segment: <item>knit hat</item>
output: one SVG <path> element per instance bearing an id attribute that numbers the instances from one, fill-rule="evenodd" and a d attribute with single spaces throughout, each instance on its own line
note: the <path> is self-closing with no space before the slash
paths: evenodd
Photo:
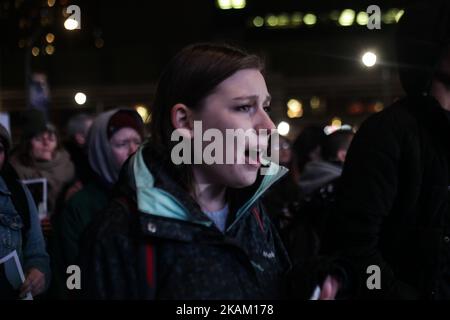
<path id="1" fill-rule="evenodd" d="M 45 115 L 40 111 L 36 109 L 31 109 L 21 114 L 20 121 L 21 126 L 22 130 L 22 139 L 25 140 L 29 139 L 41 133 L 46 132 L 56 132 L 56 128 L 46 120 Z"/>
<path id="2" fill-rule="evenodd" d="M 114 114 L 110 119 L 107 129 L 107 135 L 109 140 L 115 133 L 121 129 L 126 127 L 134 129 L 142 138 L 144 135 L 144 127 L 143 122 L 139 115 L 136 111 L 132 110 L 120 110 Z"/>

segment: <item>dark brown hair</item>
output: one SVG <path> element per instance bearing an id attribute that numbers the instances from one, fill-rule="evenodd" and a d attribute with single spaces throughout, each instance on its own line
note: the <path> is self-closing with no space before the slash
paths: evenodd
<path id="1" fill-rule="evenodd" d="M 263 72 L 264 63 L 258 56 L 247 53 L 237 48 L 228 45 L 208 43 L 199 43 L 184 48 L 170 61 L 160 77 L 152 110 L 151 134 L 153 142 L 168 158 L 175 143 L 170 140 L 174 128 L 171 122 L 171 110 L 174 105 L 181 103 L 193 110 L 197 110 L 202 107 L 202 103 L 207 96 L 211 94 L 218 85 L 238 71 L 245 69 L 256 69 Z M 185 167 L 181 166 L 177 170 L 185 186 L 190 184 L 189 173 Z M 170 165 L 174 166 L 171 161 Z"/>
<path id="2" fill-rule="evenodd" d="M 29 167 L 33 167 L 35 164 L 35 160 L 31 157 L 32 149 L 32 144 L 31 142 L 33 138 L 45 133 L 54 134 L 56 139 L 57 143 L 55 150 L 55 154 L 63 148 L 61 144 L 59 135 L 56 129 L 51 125 L 48 130 L 42 131 L 30 137 L 22 137 L 18 145 L 13 152 L 17 157 L 22 164 Z"/>

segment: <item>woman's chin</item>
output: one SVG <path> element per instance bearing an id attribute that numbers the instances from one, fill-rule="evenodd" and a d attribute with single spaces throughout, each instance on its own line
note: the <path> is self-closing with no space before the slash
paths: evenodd
<path id="1" fill-rule="evenodd" d="M 236 188 L 243 188 L 248 187 L 254 184 L 257 178 L 258 173 L 258 169 L 253 167 L 249 167 L 248 165 L 240 165 L 240 169 L 239 167 L 235 172 L 233 184 L 229 187 Z"/>

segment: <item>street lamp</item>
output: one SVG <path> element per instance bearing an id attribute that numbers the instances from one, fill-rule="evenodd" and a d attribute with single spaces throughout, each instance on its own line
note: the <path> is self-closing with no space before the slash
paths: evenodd
<path id="1" fill-rule="evenodd" d="M 79 24 L 77 20 L 70 18 L 69 18 L 65 20 L 64 25 L 65 29 L 72 31 L 73 30 L 77 29 Z"/>
<path id="2" fill-rule="evenodd" d="M 278 124 L 277 129 L 278 133 L 282 136 L 286 136 L 288 135 L 290 130 L 290 126 L 287 122 L 283 121 Z"/>
<path id="3" fill-rule="evenodd" d="M 362 59 L 362 63 L 367 67 L 372 67 L 376 64 L 377 60 L 377 57 L 375 53 L 369 51 L 365 53 L 364 53 L 361 59 Z"/>
<path id="4" fill-rule="evenodd" d="M 75 98 L 74 96 L 75 102 L 79 105 L 84 105 L 86 103 L 87 97 L 84 93 L 80 92 L 78 92 L 77 94 L 76 92 Z"/>

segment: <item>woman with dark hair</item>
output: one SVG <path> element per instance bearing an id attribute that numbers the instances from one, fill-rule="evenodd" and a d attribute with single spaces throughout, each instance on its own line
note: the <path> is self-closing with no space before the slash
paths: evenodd
<path id="1" fill-rule="evenodd" d="M 23 115 L 22 124 L 23 131 L 19 145 L 11 157 L 11 163 L 22 180 L 46 178 L 48 187 L 48 204 L 47 209 L 50 216 L 58 210 L 57 202 L 62 201 L 65 190 L 74 178 L 74 166 L 70 159 L 69 155 L 60 145 L 56 129 L 53 125 L 46 121 L 43 114 L 37 110 L 33 109 L 28 111 Z"/>
<path id="2" fill-rule="evenodd" d="M 268 114 L 270 98 L 262 72 L 263 64 L 259 58 L 232 47 L 210 44 L 197 44 L 185 48 L 172 59 L 160 78 L 152 111 L 152 139 L 137 151 L 124 166 L 115 198 L 92 228 L 92 235 L 87 238 L 87 275 L 82 279 L 90 297 L 106 299 L 275 299 L 285 297 L 285 275 L 291 265 L 278 235 L 260 204 L 260 196 L 287 171 L 273 162 L 262 167 L 260 153 L 268 144 L 268 137 L 260 132 L 273 130 L 274 126 Z M 206 150 L 204 141 L 199 141 L 195 130 L 196 120 L 201 122 L 201 136 L 211 129 L 224 135 L 229 130 L 252 130 L 257 133 L 259 142 L 255 144 L 247 140 L 237 144 L 234 149 L 225 144 L 217 152 L 227 156 L 237 150 L 226 164 L 184 161 L 180 166 L 172 153 L 179 142 L 173 141 L 174 131 L 183 137 L 183 141 L 193 142 L 203 148 L 196 153 L 183 154 L 183 158 L 198 160 L 198 156 Z M 257 155 L 251 163 L 252 153 Z M 329 296 L 330 292 L 326 290 L 324 295 Z M 265 176 L 262 169 L 268 169 Z"/>
<path id="3" fill-rule="evenodd" d="M 8 162 L 8 157 L 11 146 L 11 142 L 9 134 L 4 127 L 0 124 L 0 259 L 16 250 L 25 275 L 25 281 L 21 288 L 17 288 L 17 296 L 5 295 L 0 294 L 2 299 L 16 299 L 20 297 L 24 297 L 29 293 L 36 296 L 44 292 L 48 286 L 50 279 L 49 257 L 45 248 L 45 244 L 41 229 L 37 210 L 32 197 L 27 188 L 20 183 L 18 175 Z M 0 292 L 3 289 L 0 284 Z"/>

